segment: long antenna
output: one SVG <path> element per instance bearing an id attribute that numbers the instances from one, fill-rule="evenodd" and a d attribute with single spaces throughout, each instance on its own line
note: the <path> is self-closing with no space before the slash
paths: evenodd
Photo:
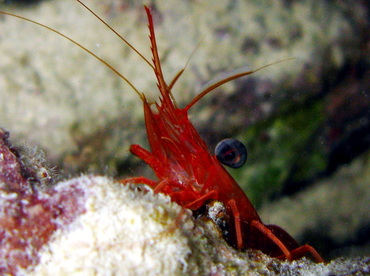
<path id="1" fill-rule="evenodd" d="M 84 7 L 99 20 L 107 27 L 116 35 L 128 46 L 138 54 L 154 71 L 154 67 L 141 53 L 130 43 L 116 31 L 107 23 L 92 10 L 85 4 L 79 0 L 75 0 L 78 2 Z"/>
<path id="2" fill-rule="evenodd" d="M 60 32 L 52 28 L 33 20 L 14 14 L 2 11 L 0 11 L 0 14 L 2 14 L 10 16 L 24 20 L 49 30 L 63 37 L 79 47 L 91 55 L 102 63 L 116 74 L 128 84 L 139 96 L 143 101 L 145 98 L 144 94 L 137 89 L 129 80 L 110 64 L 82 45 L 76 41 L 67 36 Z M 133 49 L 153 68 L 153 64 L 152 66 L 149 61 L 144 57 L 130 44 L 128 44 L 129 47 Z M 124 41 L 127 43 L 125 39 Z M 81 3 L 79 0 L 76 1 L 78 1 Z"/>
<path id="3" fill-rule="evenodd" d="M 237 69 L 234 70 L 228 73 L 222 75 L 213 79 L 200 88 L 199 94 L 183 109 L 187 111 L 192 107 L 192 106 L 207 94 L 216 88 L 228 82 L 244 76 L 249 75 L 270 66 L 283 62 L 294 59 L 295 58 L 289 58 L 283 60 L 277 61 L 263 66 L 259 68 L 254 70 L 250 70 L 245 67 Z"/>

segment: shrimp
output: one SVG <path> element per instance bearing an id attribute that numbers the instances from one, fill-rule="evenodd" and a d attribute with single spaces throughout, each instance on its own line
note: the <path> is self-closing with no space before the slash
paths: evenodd
<path id="1" fill-rule="evenodd" d="M 273 257 L 289 260 L 294 260 L 308 254 L 317 262 L 324 261 L 314 248 L 308 245 L 299 246 L 297 242 L 283 229 L 275 225 L 265 225 L 245 193 L 223 166 L 222 163 L 228 164 L 235 167 L 239 167 L 245 162 L 246 152 L 240 144 L 234 140 L 225 141 L 217 151 L 217 156 L 210 153 L 205 143 L 189 120 L 188 113 L 191 107 L 207 94 L 226 82 L 251 74 L 275 63 L 250 71 L 243 69 L 234 71 L 205 85 L 194 99 L 183 108 L 178 107 L 171 90 L 184 71 L 182 69 L 168 85 L 165 81 L 158 52 L 151 9 L 144 5 L 147 16 L 152 57 L 152 63 L 148 60 L 129 43 L 89 8 L 79 0 L 76 0 L 118 36 L 146 62 L 153 69 L 160 94 L 159 101 L 152 103 L 148 101 L 144 93 L 138 91 L 132 83 L 106 62 L 84 47 L 70 38 L 51 28 L 26 18 L 4 12 L 0 13 L 21 18 L 48 29 L 69 40 L 102 62 L 128 83 L 139 96 L 143 105 L 146 131 L 150 147 L 150 151 L 136 144 L 130 146 L 130 152 L 140 158 L 151 167 L 159 181 L 155 181 L 144 177 L 136 177 L 120 180 L 122 184 L 129 183 L 145 184 L 153 189 L 154 193 L 162 193 L 170 196 L 171 200 L 185 208 L 196 210 L 213 200 L 223 203 L 226 208 L 229 229 L 227 239 L 231 245 L 240 250 L 249 249 L 257 249 Z"/>

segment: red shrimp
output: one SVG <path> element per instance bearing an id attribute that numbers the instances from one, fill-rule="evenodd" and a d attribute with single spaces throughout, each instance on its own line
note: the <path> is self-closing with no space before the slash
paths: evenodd
<path id="1" fill-rule="evenodd" d="M 147 135 L 151 151 L 146 150 L 139 145 L 132 145 L 129 150 L 144 161 L 152 168 L 159 180 L 155 181 L 142 177 L 127 179 L 120 182 L 127 183 L 144 183 L 153 188 L 154 192 L 161 192 L 170 196 L 173 201 L 186 208 L 197 210 L 209 200 L 216 200 L 221 202 L 226 206 L 230 219 L 229 223 L 232 227 L 232 235 L 231 240 L 233 245 L 240 249 L 249 248 L 258 249 L 271 256 L 294 260 L 308 253 L 318 262 L 324 261 L 314 248 L 308 245 L 298 246 L 297 242 L 283 229 L 274 225 L 264 225 L 252 204 L 244 192 L 232 177 L 220 163 L 217 157 L 209 153 L 207 146 L 198 133 L 188 118 L 188 111 L 195 103 L 212 90 L 226 82 L 255 72 L 260 69 L 233 74 L 213 84 L 205 89 L 184 108 L 178 108 L 171 92 L 171 88 L 182 72 L 168 86 L 164 80 L 157 48 L 151 11 L 145 6 L 149 24 L 150 39 L 154 71 L 161 96 L 159 102 L 154 103 L 157 112 L 154 112 L 144 95 L 140 96 L 143 102 Z"/>
<path id="2" fill-rule="evenodd" d="M 173 201 L 186 208 L 197 210 L 212 200 L 220 201 L 225 205 L 228 218 L 229 229 L 227 239 L 235 247 L 239 249 L 257 249 L 268 255 L 282 259 L 294 260 L 308 254 L 317 262 L 324 261 L 314 248 L 308 245 L 299 246 L 297 242 L 284 230 L 277 225 L 264 225 L 257 212 L 244 192 L 223 166 L 217 157 L 209 152 L 206 144 L 202 139 L 188 118 L 188 110 L 204 96 L 221 85 L 232 80 L 251 74 L 272 64 L 267 65 L 252 71 L 242 70 L 232 72 L 225 77 L 214 81 L 208 85 L 187 105 L 183 108 L 178 107 L 171 92 L 172 88 L 185 69 L 179 72 L 169 85 L 164 79 L 157 47 L 151 10 L 145 6 L 145 10 L 147 14 L 152 57 L 152 64 L 129 43 L 83 3 L 77 0 L 117 35 L 145 61 L 150 65 L 155 74 L 160 95 L 159 102 L 149 103 L 144 94 L 140 92 L 119 72 L 93 53 L 73 40 L 55 30 L 34 21 L 8 13 L 0 12 L 29 21 L 48 29 L 66 38 L 86 51 L 102 62 L 111 69 L 130 85 L 139 96 L 143 104 L 146 130 L 150 147 L 150 152 L 139 145 L 131 145 L 130 151 L 150 166 L 159 180 L 154 181 L 144 177 L 135 177 L 119 181 L 123 183 L 144 183 L 151 187 L 155 193 L 163 193 L 169 195 Z M 236 159 L 240 157 L 232 147 L 225 154 L 227 158 L 236 154 Z"/>

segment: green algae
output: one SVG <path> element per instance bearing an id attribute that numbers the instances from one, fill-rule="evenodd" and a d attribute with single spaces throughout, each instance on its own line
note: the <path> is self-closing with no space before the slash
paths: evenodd
<path id="1" fill-rule="evenodd" d="M 284 184 L 288 179 L 295 182 L 302 181 L 311 178 L 326 168 L 326 162 L 325 151 L 322 150 L 323 144 L 319 137 L 315 139 L 317 131 L 321 128 L 324 119 L 323 114 L 323 106 L 322 102 L 316 102 L 314 103 L 300 106 L 294 110 L 274 117 L 251 126 L 246 131 L 239 135 L 242 141 L 246 141 L 250 158 L 244 168 L 237 170 L 231 172 L 238 182 L 245 190 L 249 198 L 258 206 L 266 199 L 272 195 L 280 192 Z"/>

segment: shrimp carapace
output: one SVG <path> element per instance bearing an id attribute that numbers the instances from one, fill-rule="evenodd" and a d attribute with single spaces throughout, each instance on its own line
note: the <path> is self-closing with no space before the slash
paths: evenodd
<path id="1" fill-rule="evenodd" d="M 137 177 L 121 180 L 120 183 L 143 183 L 149 185 L 156 193 L 160 192 L 169 195 L 173 201 L 186 208 L 197 210 L 212 200 L 221 202 L 226 208 L 229 228 L 227 238 L 230 244 L 239 249 L 251 248 L 260 250 L 270 256 L 289 260 L 293 260 L 309 254 L 318 262 L 323 262 L 321 256 L 309 245 L 300 246 L 288 233 L 278 226 L 263 224 L 253 205 L 240 187 L 219 161 L 239 168 L 245 161 L 247 152 L 243 152 L 243 146 L 230 140 L 221 148 L 216 155 L 209 153 L 207 146 L 198 133 L 188 118 L 188 110 L 203 97 L 214 89 L 227 82 L 253 73 L 277 62 L 262 67 L 251 71 L 244 68 L 231 72 L 206 84 L 192 101 L 182 109 L 178 107 L 171 92 L 172 87 L 184 71 L 180 71 L 168 86 L 164 79 L 156 42 L 153 20 L 150 9 L 145 6 L 149 24 L 150 40 L 152 56 L 152 63 L 147 59 L 133 46 L 90 9 L 79 0 L 75 0 L 80 3 L 117 35 L 147 63 L 153 70 L 157 80 L 157 84 L 160 94 L 159 101 L 152 104 L 147 101 L 144 93 L 138 91 L 129 80 L 108 63 L 77 42 L 63 34 L 45 25 L 23 17 L 9 13 L 0 11 L 0 13 L 26 20 L 49 30 L 67 39 L 93 56 L 113 71 L 132 87 L 142 100 L 144 111 L 146 130 L 150 147 L 150 151 L 143 148 L 139 145 L 132 145 L 129 150 L 149 165 L 156 174 L 158 181 L 151 180 L 144 177 Z M 225 145 L 229 147 L 225 149 Z"/>
<path id="2" fill-rule="evenodd" d="M 209 153 L 207 146 L 193 126 L 188 117 L 188 110 L 205 95 L 224 83 L 253 73 L 265 67 L 250 71 L 245 70 L 234 73 L 207 86 L 184 108 L 178 108 L 171 92 L 174 80 L 169 87 L 165 82 L 162 71 L 156 41 L 152 16 L 150 9 L 145 7 L 149 24 L 150 39 L 154 72 L 157 79 L 157 85 L 161 95 L 159 101 L 155 103 L 155 112 L 144 96 L 143 101 L 146 129 L 150 148 L 150 152 L 139 145 L 132 145 L 129 150 L 149 165 L 153 170 L 159 180 L 155 181 L 141 177 L 126 179 L 120 182 L 125 183 L 147 183 L 156 193 L 161 192 L 170 196 L 173 201 L 186 208 L 196 210 L 211 200 L 221 201 L 225 206 L 229 216 L 230 234 L 228 238 L 231 244 L 240 249 L 251 248 L 258 249 L 271 256 L 293 260 L 309 253 L 318 262 L 324 261 L 314 248 L 308 245 L 301 246 L 283 229 L 274 225 L 264 225 L 252 204 L 243 191 L 232 177 L 221 164 L 218 157 Z M 239 149 L 244 148 L 239 143 Z"/>

